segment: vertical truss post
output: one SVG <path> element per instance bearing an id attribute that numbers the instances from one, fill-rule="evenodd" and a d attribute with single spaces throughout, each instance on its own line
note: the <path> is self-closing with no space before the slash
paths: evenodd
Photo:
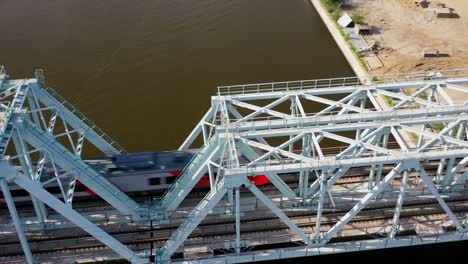
<path id="1" fill-rule="evenodd" d="M 302 171 L 300 172 L 299 185 L 299 195 L 303 200 L 304 203 L 307 196 L 307 192 L 309 183 L 309 179 L 310 171 Z M 308 134 L 302 138 L 302 156 L 307 157 L 311 157 L 312 147 L 313 149 L 312 144 L 311 136 L 312 135 Z"/>
<path id="2" fill-rule="evenodd" d="M 291 104 L 290 109 L 291 116 L 295 117 L 299 116 L 299 111 L 298 106 L 296 100 L 296 96 L 295 96 L 290 99 L 291 100 Z M 289 152 L 293 152 L 294 150 L 294 143 L 289 145 Z M 291 134 L 290 139 L 294 138 L 293 137 Z"/>
<path id="3" fill-rule="evenodd" d="M 236 253 L 239 254 L 240 254 L 240 191 L 238 186 L 236 189 L 235 187 L 235 216 L 236 240 L 236 245 L 235 243 L 236 249 Z"/>
<path id="4" fill-rule="evenodd" d="M 37 111 L 39 108 L 36 104 L 36 103 L 35 99 L 31 93 L 28 93 L 27 98 L 30 109 L 33 119 L 34 123 L 39 126 L 40 126 L 40 122 L 39 115 Z"/>
<path id="5" fill-rule="evenodd" d="M 371 164 L 370 170 L 368 178 L 368 187 L 370 191 L 373 188 L 375 180 L 375 174 L 379 172 L 380 165 Z M 379 132 L 381 131 L 385 131 L 384 130 L 383 128 L 378 132 L 374 131 L 376 133 L 371 133 L 367 134 L 367 137 L 365 135 L 361 141 L 360 139 L 358 142 L 364 141 L 364 138 L 369 138 L 366 142 L 371 144 L 376 141 L 379 142 L 381 141 L 382 135 L 383 132 Z M 355 148 L 354 150 L 354 154 L 355 156 L 359 156 L 365 149 L 365 147 L 361 145 L 361 148 Z M 376 153 L 378 152 L 374 151 L 372 153 L 374 157 L 378 154 Z"/>
<path id="6" fill-rule="evenodd" d="M 226 208 L 228 208 L 228 213 L 231 214 L 232 214 L 232 208 L 234 205 L 234 195 L 233 191 L 235 191 L 231 188 L 227 188 L 227 204 L 230 205 Z"/>
<path id="7" fill-rule="evenodd" d="M 365 101 L 366 103 L 365 97 L 361 99 L 360 102 L 360 107 L 362 110 L 363 112 L 365 108 Z M 361 130 L 356 130 L 355 140 L 358 141 L 360 140 L 361 136 Z"/>
<path id="8" fill-rule="evenodd" d="M 435 182 L 440 183 L 442 182 L 444 168 L 445 168 L 446 159 L 443 158 L 439 160 L 437 171 L 436 170 Z M 444 148 L 444 150 L 448 150 L 448 147 L 447 144 Z"/>
<path id="9" fill-rule="evenodd" d="M 315 234 L 314 239 L 316 243 L 320 242 L 321 236 L 320 238 L 321 230 L 321 225 L 323 209 L 324 198 L 326 193 L 327 193 L 327 179 L 326 172 L 322 171 L 319 176 L 320 184 L 319 198 L 318 201 L 316 219 Z"/>
<path id="10" fill-rule="evenodd" d="M 32 161 L 28 150 L 26 145 L 19 133 L 13 133 L 12 136 L 13 141 L 17 154 L 18 152 L 21 168 L 24 174 L 28 176 L 33 181 L 39 182 L 39 178 L 35 177 L 36 176 L 34 172 Z M 37 218 L 39 222 L 45 222 L 47 219 L 47 211 L 43 203 L 37 199 L 31 194 L 30 196 L 34 207 Z"/>
<path id="11" fill-rule="evenodd" d="M 453 157 L 451 158 L 450 158 L 447 166 L 445 175 L 442 180 L 442 185 L 447 186 L 452 180 L 455 173 L 452 173 L 453 167 L 454 169 L 455 158 Z M 463 140 L 463 137 L 462 139 L 466 126 L 466 122 L 461 122 L 456 133 L 456 139 L 461 140 Z M 458 169 L 458 165 L 456 170 L 457 172 L 461 169 Z"/>
<path id="12" fill-rule="evenodd" d="M 375 166 L 371 167 L 370 176 L 369 174 L 368 188 L 371 189 L 378 183 L 382 180 L 381 179 L 383 168 L 383 164 L 379 164 L 376 169 Z M 388 146 L 389 132 L 384 132 L 382 136 L 382 138 L 381 143 L 382 147 L 386 149 Z M 378 140 L 379 142 L 381 141 L 379 140 Z"/>
<path id="13" fill-rule="evenodd" d="M 403 173 L 403 178 L 401 182 L 400 190 L 395 210 L 391 228 L 388 236 L 389 236 L 390 239 L 394 239 L 398 231 L 399 222 L 401 211 L 403 204 L 405 193 L 407 189 L 409 174 L 409 173 L 406 169 Z"/>
<path id="14" fill-rule="evenodd" d="M 418 134 L 418 140 L 416 146 L 417 149 L 421 148 L 424 141 L 424 133 L 423 133 L 426 128 L 426 126 L 425 125 L 421 125 L 421 130 L 420 128 L 421 132 L 419 133 Z"/>
<path id="15" fill-rule="evenodd" d="M 30 249 L 26 236 L 24 231 L 22 222 L 19 217 L 13 199 L 9 190 L 8 184 L 4 178 L 0 178 L 0 185 L 9 210 L 11 216 L 16 229 L 17 234 L 19 238 L 24 253 L 28 264 L 34 264 L 35 262 Z"/>
<path id="16" fill-rule="evenodd" d="M 214 188 L 215 184 L 216 184 L 215 179 L 215 177 L 212 166 L 210 163 L 208 166 L 208 175 L 210 183 L 210 189 Z"/>

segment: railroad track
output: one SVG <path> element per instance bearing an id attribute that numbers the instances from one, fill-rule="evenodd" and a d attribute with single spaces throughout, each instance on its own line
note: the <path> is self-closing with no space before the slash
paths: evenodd
<path id="1" fill-rule="evenodd" d="M 74 200 L 73 208 L 78 211 L 91 211 L 96 209 L 107 210 L 112 210 L 112 207 L 107 203 L 97 197 L 93 198 L 86 197 L 86 201 L 83 198 Z M 352 184 L 364 183 L 368 181 L 369 172 L 363 173 L 359 173 L 351 170 L 351 173 L 343 176 L 334 184 L 338 186 L 344 186 Z M 32 204 L 26 202 L 16 203 L 17 211 L 24 217 L 34 217 L 34 209 L 32 208 Z M 159 197 L 162 193 L 152 193 L 148 194 L 130 194 L 129 196 L 139 203 L 142 204 L 153 198 Z M 191 199 L 196 200 L 207 194 L 208 188 L 196 188 L 186 197 L 187 201 Z M 298 175 L 283 175 L 281 176 L 285 183 L 289 185 L 292 189 L 296 189 L 298 186 Z M 268 184 L 263 186 L 259 186 L 259 189 L 268 194 L 270 194 L 277 191 L 277 188 L 271 184 Z M 8 210 L 4 204 L 0 208 L 0 215 L 5 215 L 9 214 Z M 432 168 L 426 170 L 429 175 L 437 173 L 435 168 Z M 392 168 L 388 167 L 383 170 L 383 174 L 388 172 Z M 409 180 L 414 179 L 412 175 Z M 55 213 L 50 209 L 48 210 L 52 213 Z M 244 193 L 249 191 L 243 190 Z"/>
<path id="2" fill-rule="evenodd" d="M 80 252 L 84 254 L 93 252 L 97 250 L 104 251 L 108 249 L 86 233 L 82 232 L 75 236 L 61 236 L 44 238 L 39 235 L 27 237 L 34 254 L 40 256 L 67 254 L 67 252 Z M 160 247 L 181 224 L 176 221 L 169 225 L 161 225 L 154 227 L 150 224 L 141 224 L 141 230 L 114 231 L 106 229 L 106 225 L 101 225 L 106 231 L 130 247 L 136 250 Z M 242 212 L 242 237 L 248 237 L 265 240 L 273 234 L 289 233 L 288 228 L 278 219 L 274 215 L 266 213 L 262 214 L 257 208 L 253 210 Z M 221 222 L 218 218 L 210 220 L 210 216 L 194 231 L 184 244 L 191 248 L 217 238 L 220 245 L 231 239 L 235 234 L 233 217 L 226 217 Z M 387 203 L 364 209 L 359 217 L 355 217 L 348 225 L 354 226 L 366 224 L 371 227 L 373 223 L 379 223 L 376 227 L 381 226 L 384 221 L 389 222 L 393 216 L 394 202 Z M 443 211 L 436 202 L 415 202 L 406 201 L 402 212 L 401 219 L 408 219 L 416 217 L 435 218 L 442 219 Z M 306 234 L 311 234 L 315 225 L 314 210 L 291 211 L 285 208 L 285 212 Z M 18 241 L 10 241 L 3 239 L 0 243 L 0 263 L 8 263 L 7 258 L 15 259 L 14 256 L 23 254 Z M 345 206 L 324 212 L 322 224 L 324 230 L 331 227 L 353 204 L 347 207 Z M 344 187 L 363 183 L 368 181 L 367 173 L 352 173 L 341 178 L 336 184 Z M 79 211 L 97 210 L 101 212 L 109 207 L 104 202 L 96 201 L 77 203 L 73 207 Z M 468 212 L 468 197 L 446 199 L 454 212 Z M 281 177 L 293 188 L 297 188 L 297 175 L 285 175 Z M 270 195 L 280 193 L 271 184 L 259 187 L 263 192 Z M 195 190 L 186 199 L 198 199 L 206 194 L 206 190 Z M 138 196 L 134 198 L 140 202 L 148 201 L 148 196 Z M 22 214 L 32 213 L 30 207 L 20 208 Z M 256 212 L 257 216 L 251 216 L 251 212 Z M 58 232 L 67 233 L 57 228 Z M 225 240 L 219 240 L 223 236 Z"/>
<path id="3" fill-rule="evenodd" d="M 65 244 L 67 249 L 84 250 L 88 248 L 94 248 L 105 247 L 85 234 L 81 236 L 71 237 L 62 237 L 54 239 L 48 239 L 36 240 L 30 238 L 29 240 L 32 251 L 39 254 L 60 251 Z M 154 248 L 162 245 L 177 228 L 177 224 L 173 226 L 161 227 L 151 229 L 146 226 L 144 230 L 124 232 L 109 232 L 115 237 L 126 244 L 131 245 L 138 245 L 142 243 L 152 243 Z M 288 230 L 286 226 L 278 219 L 274 216 L 268 216 L 260 212 L 255 218 L 242 217 L 242 236 L 249 235 L 253 236 L 257 233 L 279 232 Z M 234 222 L 232 218 L 226 218 L 222 223 L 215 220 L 204 222 L 194 231 L 185 244 L 189 244 L 194 241 L 207 241 L 209 237 L 229 236 L 235 234 L 234 226 Z M 362 215 L 355 218 L 348 225 L 355 225 L 375 221 L 390 220 L 393 216 L 393 206 L 383 206 L 378 208 L 367 210 L 363 210 Z M 436 202 L 428 203 L 417 202 L 409 206 L 404 207 L 402 213 L 402 218 L 421 216 L 429 217 L 427 216 L 443 213 Z M 287 212 L 293 222 L 294 222 L 307 233 L 311 233 L 311 228 L 315 227 L 315 219 L 311 215 L 311 211 Z M 2 256 L 21 254 L 21 250 L 18 243 L 4 243 L 0 242 L 0 251 Z M 322 224 L 324 227 L 333 225 L 342 216 L 346 209 L 340 211 L 331 213 L 325 212 Z M 468 196 L 461 199 L 453 199 L 449 203 L 454 212 L 468 211 Z M 50 245 L 59 245 L 57 249 Z"/>

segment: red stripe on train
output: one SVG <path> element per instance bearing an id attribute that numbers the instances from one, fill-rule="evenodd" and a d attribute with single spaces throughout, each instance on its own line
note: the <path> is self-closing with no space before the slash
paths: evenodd
<path id="1" fill-rule="evenodd" d="M 259 175 L 255 176 L 248 176 L 248 179 L 253 182 L 257 186 L 259 186 L 267 184 L 269 182 L 266 176 L 264 175 Z M 199 181 L 197 184 L 197 186 L 203 186 L 205 187 L 210 186 L 209 174 L 205 174 Z M 181 176 L 179 175 L 183 172 L 179 171 L 170 171 L 172 172 L 168 172 L 173 176 Z"/>
<path id="2" fill-rule="evenodd" d="M 95 196 L 96 194 L 95 192 L 90 189 L 86 187 L 85 190 L 90 196 Z M 84 185 L 78 180 L 76 180 L 75 184 L 78 185 Z"/>

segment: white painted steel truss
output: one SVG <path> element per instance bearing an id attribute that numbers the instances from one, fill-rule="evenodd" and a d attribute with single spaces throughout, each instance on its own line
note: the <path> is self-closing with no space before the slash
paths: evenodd
<path id="1" fill-rule="evenodd" d="M 44 87 L 44 79 L 41 70 L 36 70 L 36 78 L 32 79 L 11 80 L 2 66 L 0 73 L 0 111 L 2 124 L 1 128 L 0 153 L 1 158 L 0 171 L 0 184 L 28 262 L 33 264 L 33 258 L 28 246 L 22 226 L 22 222 L 17 213 L 10 192 L 11 187 L 24 189 L 30 193 L 38 223 L 46 223 L 48 219 L 46 205 L 53 209 L 125 258 L 133 262 L 142 262 L 141 258 L 125 246 L 75 211 L 73 207 L 73 196 L 76 184 L 83 184 L 123 214 L 129 215 L 135 220 L 139 220 L 145 215 L 139 205 L 86 164 L 81 158 L 84 146 L 107 155 L 126 153 L 124 149 L 114 141 L 67 101 L 50 88 Z M 60 189 L 61 197 L 57 198 L 45 189 L 52 183 L 57 183 Z"/>
<path id="2" fill-rule="evenodd" d="M 47 220 L 46 205 L 55 210 L 129 261 L 136 263 L 150 261 L 134 252 L 75 211 L 72 206 L 74 186 L 78 180 L 122 213 L 137 221 L 148 219 L 167 221 L 202 177 L 208 173 L 211 189 L 162 247 L 157 250 L 156 262 L 168 262 L 188 237 L 225 196 L 235 218 L 234 254 L 226 256 L 226 261 L 234 262 L 249 258 L 249 253 L 241 253 L 242 238 L 241 189 L 247 189 L 289 228 L 299 242 L 308 249 L 333 248 L 335 244 L 332 239 L 341 235 L 345 226 L 365 208 L 375 205 L 382 199 L 396 204 L 392 224 L 385 230 L 386 240 L 391 246 L 406 245 L 399 237 L 399 219 L 407 194 L 427 189 L 447 215 L 447 221 L 454 231 L 447 232 L 449 238 L 466 239 L 466 216 L 452 210 L 446 199 L 464 193 L 468 177 L 466 170 L 468 147 L 467 134 L 468 106 L 456 98 L 466 97 L 468 80 L 456 71 L 433 75 L 423 74 L 375 78 L 373 85 L 362 85 L 358 78 L 304 81 L 221 87 L 217 96 L 212 97 L 212 106 L 179 149 L 199 148 L 198 152 L 179 177 L 154 208 L 147 208 L 136 203 L 84 163 L 81 156 L 85 142 L 107 155 L 122 153 L 123 149 L 70 104 L 51 89 L 44 87 L 42 73 L 38 71 L 35 79 L 21 80 L 10 80 L 2 67 L 0 73 L 0 91 L 2 113 L 4 117 L 1 142 L 0 184 L 28 262 L 33 261 L 21 223 L 9 191 L 13 183 L 30 192 L 39 222 Z M 251 182 L 247 176 L 264 175 L 297 210 L 314 208 L 315 226 L 312 232 L 304 230 L 293 221 L 286 211 Z M 357 169 L 368 175 L 367 190 L 337 190 L 338 181 Z M 331 208 L 340 206 L 345 200 L 346 210 L 331 228 L 322 227 L 323 215 Z M 51 181 L 58 181 L 63 196 L 59 200 L 43 188 Z M 284 174 L 296 175 L 298 188 L 292 188 L 283 179 Z M 325 146 L 338 145 L 343 148 L 331 151 Z M 201 148 L 196 146 L 197 138 L 204 142 Z M 52 177 L 41 177 L 46 169 Z M 434 173 L 429 170 L 429 165 L 435 166 Z M 269 258 L 279 258 L 278 254 L 271 254 Z"/>
<path id="3" fill-rule="evenodd" d="M 160 206 L 169 212 L 175 210 L 202 176 L 208 173 L 213 182 L 211 190 L 193 210 L 186 220 L 159 251 L 159 260 L 165 262 L 170 258 L 223 197 L 227 194 L 228 203 L 234 206 L 236 223 L 235 252 L 240 253 L 242 227 L 238 208 L 239 189 L 247 188 L 288 227 L 307 247 L 332 247 L 331 240 L 342 232 L 343 228 L 365 208 L 377 203 L 384 191 L 393 190 L 394 195 L 395 211 L 392 224 L 386 231 L 388 241 L 398 242 L 395 238 L 399 231 L 399 220 L 406 194 L 415 188 L 426 188 L 441 206 L 455 230 L 461 234 L 468 230 L 461 216 L 454 213 L 444 200 L 467 181 L 466 167 L 468 150 L 466 122 L 468 107 L 463 101 L 452 99 L 451 95 L 457 94 L 457 98 L 467 98 L 468 89 L 462 85 L 468 84 L 468 79 L 448 73 L 399 76 L 391 81 L 374 78 L 375 83 L 371 85 L 362 85 L 357 78 L 261 84 L 238 86 L 220 87 L 218 96 L 212 96 L 212 106 L 181 146 L 181 150 L 192 148 L 197 139 L 201 139 L 204 144 L 192 162 L 163 197 Z M 321 225 L 323 212 L 334 206 L 335 183 L 356 167 L 368 173 L 368 190 L 356 201 L 348 203 L 349 209 L 331 228 L 322 229 Z M 265 175 L 284 197 L 293 202 L 298 210 L 312 206 L 316 208 L 316 223 L 313 232 L 306 232 L 298 226 L 269 198 L 246 177 L 255 175 Z M 280 176 L 286 174 L 297 174 L 298 188 L 293 190 Z M 335 153 L 327 153 L 327 145 L 345 146 Z M 436 175 L 429 175 L 426 164 L 437 164 Z M 414 186 L 408 179 L 414 174 L 419 180 Z M 226 260 L 236 262 L 236 255 L 229 255 Z M 246 252 L 239 259 L 251 259 Z M 350 196 L 356 192 L 345 192 Z"/>

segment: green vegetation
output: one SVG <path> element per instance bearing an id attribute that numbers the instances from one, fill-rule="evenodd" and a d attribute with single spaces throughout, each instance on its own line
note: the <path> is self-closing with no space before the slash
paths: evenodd
<path id="1" fill-rule="evenodd" d="M 332 16 L 335 21 L 339 19 L 343 11 L 341 7 L 342 5 L 340 0 L 321 0 L 322 4 L 324 5 L 327 10 Z"/>
<path id="2" fill-rule="evenodd" d="M 359 61 L 362 67 L 363 65 L 364 69 L 367 69 L 367 66 L 365 62 L 361 57 L 360 54 L 350 42 L 349 39 L 349 37 L 347 34 L 348 38 L 348 39 L 345 39 L 348 45 L 351 49 L 353 53 Z"/>
<path id="3" fill-rule="evenodd" d="M 374 75 L 371 79 L 371 82 L 375 84 L 382 83 L 383 83 L 383 80 L 382 80 L 375 76 Z"/>
<path id="4" fill-rule="evenodd" d="M 361 57 L 360 54 L 354 47 L 351 43 L 349 37 L 349 35 L 344 33 L 341 27 L 336 23 L 337 21 L 341 16 L 343 12 L 341 0 L 321 0 L 322 5 L 324 6 L 331 15 L 336 27 L 344 38 L 347 44 L 351 49 L 356 58 L 357 58 L 362 66 L 367 70 L 367 66 L 365 62 Z M 362 23 L 363 17 L 357 14 L 354 14 L 352 18 L 354 23 L 357 23 L 353 20 L 355 19 L 359 22 Z"/>
<path id="5" fill-rule="evenodd" d="M 408 89 L 402 89 L 402 91 L 405 95 L 410 96 L 412 95 L 411 91 Z"/>
<path id="6" fill-rule="evenodd" d="M 414 142 L 417 142 L 419 138 L 419 136 L 415 133 L 411 132 L 407 132 L 411 138 L 412 138 Z"/>
<path id="7" fill-rule="evenodd" d="M 386 96 L 384 95 L 383 97 L 387 103 L 389 105 L 393 107 L 396 106 L 396 103 L 394 102 L 392 97 L 388 96 Z"/>
<path id="8" fill-rule="evenodd" d="M 354 24 L 362 24 L 364 19 L 365 18 L 361 15 L 357 13 L 353 13 L 351 17 Z"/>
<path id="9" fill-rule="evenodd" d="M 419 97 L 424 100 L 428 100 L 428 94 L 425 92 L 424 92 L 420 94 Z"/>
<path id="10" fill-rule="evenodd" d="M 432 124 L 431 126 L 434 131 L 434 132 L 439 133 L 445 128 L 445 125 L 441 123 L 437 124 Z"/>

